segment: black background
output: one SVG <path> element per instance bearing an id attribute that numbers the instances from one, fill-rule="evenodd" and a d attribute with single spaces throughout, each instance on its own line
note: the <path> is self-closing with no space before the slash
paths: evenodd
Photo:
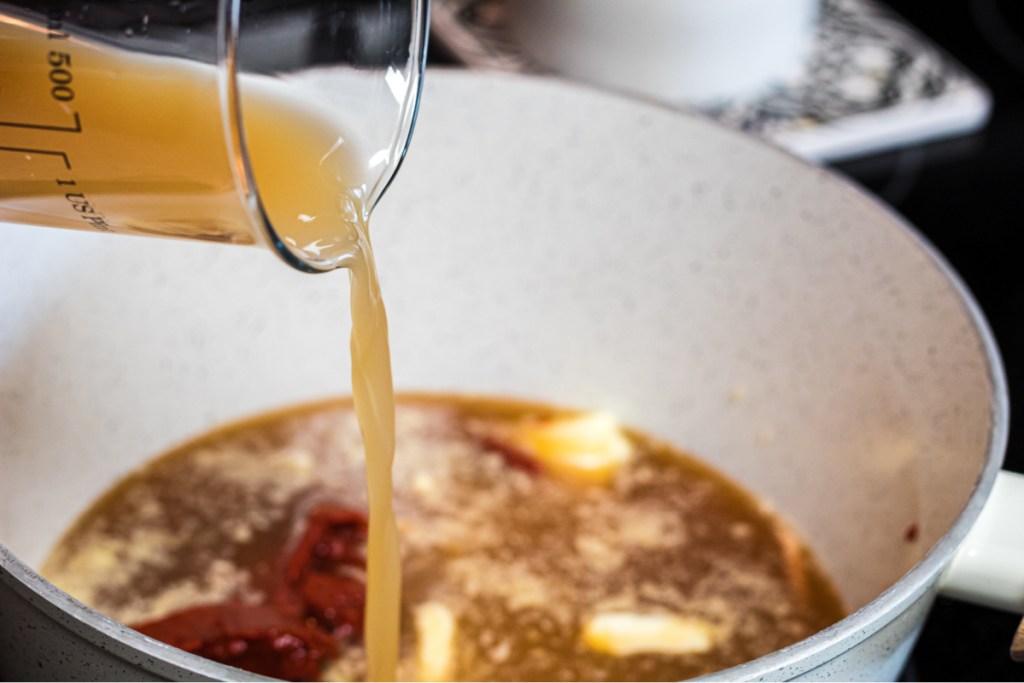
<path id="1" fill-rule="evenodd" d="M 1014 237 L 1024 230 L 1024 51 L 1024 3 L 1020 0 L 890 0 L 887 4 L 973 72 L 989 87 L 995 99 L 991 121 L 978 133 L 835 164 L 831 168 L 862 185 L 904 216 L 939 248 L 974 293 L 990 323 L 1003 354 L 1011 398 L 1024 393 L 1024 339 L 1024 247 L 1016 247 Z M 906 680 L 1024 680 L 1024 665 L 1009 660 L 1009 644 L 1021 617 L 939 598 L 903 675 Z M 1019 428 L 1024 410 L 1012 415 L 1006 468 L 1024 473 L 1024 444 Z M 429 61 L 448 64 L 452 61 L 435 42 Z"/>
<path id="2" fill-rule="evenodd" d="M 1019 0 L 962 0 L 955 2 L 892 0 L 888 4 L 977 75 L 990 88 L 994 99 L 993 118 L 982 132 L 948 141 L 917 146 L 893 153 L 837 164 L 833 168 L 856 180 L 899 211 L 940 249 L 972 290 L 990 322 L 1004 358 L 1011 398 L 1024 395 L 1024 312 L 1024 247 L 1016 246 L 1024 225 L 1024 28 L 1024 3 Z M 1024 665 L 1009 661 L 1008 646 L 1021 617 L 940 598 L 921 636 L 905 676 L 917 680 L 1024 680 Z M 1011 411 L 1010 439 L 1005 467 L 1024 473 L 1024 445 L 1020 428 L 1024 413 Z"/>

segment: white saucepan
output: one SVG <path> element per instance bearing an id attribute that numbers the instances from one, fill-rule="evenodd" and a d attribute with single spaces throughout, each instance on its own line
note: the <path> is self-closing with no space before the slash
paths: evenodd
<path id="1" fill-rule="evenodd" d="M 429 79 L 411 155 L 371 225 L 393 331 L 394 370 L 398 388 L 508 395 L 613 411 L 625 422 L 690 450 L 771 501 L 814 545 L 853 611 L 850 617 L 802 642 L 723 673 L 726 678 L 888 678 L 897 676 L 950 563 L 956 564 L 951 587 L 978 600 L 1024 610 L 1024 568 L 1019 537 L 1000 547 L 1015 511 L 995 508 L 1021 502 L 1020 481 L 999 472 L 1007 429 L 1007 390 L 994 340 L 969 293 L 939 255 L 895 215 L 845 181 L 755 141 L 690 116 L 552 80 L 441 71 Z M 348 392 L 346 277 L 342 273 L 314 276 L 292 272 L 264 250 L 0 225 L 0 675 L 4 678 L 253 678 L 145 638 L 70 598 L 33 572 L 59 534 L 91 500 L 145 459 L 220 422 L 293 402 Z M 1000 480 L 970 552 L 956 553 Z"/>

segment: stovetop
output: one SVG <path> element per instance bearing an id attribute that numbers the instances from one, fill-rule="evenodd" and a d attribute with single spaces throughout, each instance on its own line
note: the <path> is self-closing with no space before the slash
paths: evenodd
<path id="1" fill-rule="evenodd" d="M 969 69 L 991 90 L 994 102 L 991 120 L 980 132 L 943 141 L 907 147 L 901 150 L 833 164 L 829 167 L 868 189 L 915 225 L 941 251 L 971 289 L 989 321 L 1004 358 L 1011 400 L 1024 389 L 1024 252 L 1011 248 L 1013 236 L 1024 229 L 1024 3 L 1017 0 L 959 0 L 941 3 L 889 0 L 885 3 Z M 1020 616 L 939 598 L 904 673 L 904 680 L 1024 680 L 1024 664 L 1012 663 L 1007 652 Z M 1005 468 L 1024 473 L 1024 440 L 1019 429 L 1024 413 L 1011 411 L 1010 437 Z M 430 60 L 446 64 L 454 61 L 435 47 Z"/>
<path id="2" fill-rule="evenodd" d="M 990 323 L 1003 355 L 1012 403 L 1024 387 L 1024 252 L 1011 247 L 1013 237 L 1024 228 L 1024 4 L 1017 0 L 962 0 L 937 4 L 898 0 L 887 3 L 971 70 L 990 88 L 995 102 L 989 126 L 976 134 L 887 154 L 836 164 L 833 168 L 859 182 L 902 214 L 938 247 L 973 292 Z M 1024 665 L 1010 661 L 1007 649 L 1021 617 L 940 598 L 923 632 L 905 675 L 908 680 L 1024 680 Z M 1021 429 L 1022 412 L 1011 410 L 1010 438 L 1005 468 L 1024 473 L 1024 440 Z"/>

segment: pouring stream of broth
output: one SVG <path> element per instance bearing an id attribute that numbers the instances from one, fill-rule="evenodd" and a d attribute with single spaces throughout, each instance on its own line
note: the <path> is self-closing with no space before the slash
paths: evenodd
<path id="1" fill-rule="evenodd" d="M 128 53 L 59 33 L 36 30 L 32 25 L 6 19 L 0 22 L 0 75 L 5 97 L 0 103 L 0 151 L 8 151 L 0 168 L 0 219 L 68 228 L 149 234 L 241 243 L 255 242 L 246 210 L 239 200 L 217 100 L 216 72 L 212 67 L 179 59 Z M 285 241 L 301 251 L 342 261 L 349 267 L 351 287 L 353 396 L 365 445 L 369 507 L 367 605 L 364 630 L 370 680 L 395 680 L 398 649 L 401 583 L 397 529 L 393 513 L 391 471 L 394 449 L 394 404 L 386 319 L 367 231 L 363 171 L 370 163 L 332 113 L 302 99 L 286 84 L 264 77 L 242 77 L 240 83 L 249 154 L 266 212 Z M 62 76 L 60 88 L 53 84 L 54 72 Z"/>
<path id="2" fill-rule="evenodd" d="M 396 679 L 400 625 L 401 573 L 397 525 L 392 503 L 392 467 L 395 445 L 395 410 L 386 317 L 365 222 L 359 224 L 358 254 L 350 266 L 352 326 L 351 345 L 353 397 L 365 449 L 369 510 L 369 534 L 367 550 L 367 608 L 364 628 L 369 678 L 376 681 Z"/>

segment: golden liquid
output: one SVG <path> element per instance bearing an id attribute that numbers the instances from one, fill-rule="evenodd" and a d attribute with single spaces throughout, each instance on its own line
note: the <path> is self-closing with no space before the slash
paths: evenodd
<path id="1" fill-rule="evenodd" d="M 533 476 L 514 466 L 477 435 L 572 412 L 530 403 L 441 395 L 408 395 L 398 397 L 395 503 L 403 536 L 403 619 L 398 677 L 402 680 L 649 680 L 680 680 L 732 666 L 786 646 L 844 617 L 842 602 L 813 555 L 786 525 L 728 479 L 687 455 L 633 431 L 627 435 L 636 452 L 609 486 L 581 486 L 544 473 Z M 72 524 L 44 564 L 45 576 L 84 601 L 129 623 L 161 617 L 198 604 L 266 599 L 311 510 L 326 501 L 342 508 L 362 507 L 362 452 L 350 400 L 285 408 L 213 430 L 149 462 L 108 491 Z M 592 648 L 582 638 L 583 625 L 595 612 L 665 612 L 694 617 L 716 625 L 715 647 L 702 653 L 640 652 L 618 657 Z M 340 656 L 325 667 L 324 680 L 361 680 L 367 671 L 357 643 L 346 643 Z M 446 648 L 416 618 L 424 605 L 444 605 L 457 625 Z M 419 656 L 428 644 L 447 666 L 425 667 Z"/>
<path id="2" fill-rule="evenodd" d="M 350 268 L 352 323 L 351 344 L 353 399 L 365 449 L 369 529 L 367 552 L 367 604 L 364 628 L 369 680 L 388 681 L 396 679 L 400 625 L 401 569 L 397 525 L 393 508 L 392 471 L 395 446 L 395 407 L 388 340 L 387 322 L 368 239 L 364 229 L 359 237 L 360 258 L 355 259 Z"/>
<path id="3" fill-rule="evenodd" d="M 216 68 L 180 59 L 129 53 L 39 29 L 0 16 L 0 220 L 34 225 L 189 238 L 247 244 L 263 241 L 237 187 L 245 182 L 229 146 Z M 353 248 L 353 231 L 339 228 L 337 219 L 353 220 L 353 199 L 338 200 L 345 192 L 364 185 L 365 156 L 338 119 L 344 114 L 317 107 L 292 85 L 266 77 L 242 76 L 238 83 L 247 147 L 263 206 L 284 240 L 314 256 L 345 253 Z"/>
<path id="4" fill-rule="evenodd" d="M 238 188 L 239 182 L 221 112 L 216 70 L 179 59 L 126 53 L 70 37 L 59 30 L 36 27 L 0 16 L 0 221 L 48 226 L 245 243 L 261 242 Z M 397 532 L 391 505 L 391 472 L 394 444 L 394 410 L 386 320 L 367 232 L 362 171 L 367 165 L 351 135 L 338 123 L 336 113 L 315 107 L 287 84 L 260 77 L 241 77 L 239 84 L 247 147 L 263 206 L 284 241 L 312 256 L 347 258 L 351 284 L 353 393 L 366 446 L 370 531 L 365 635 L 371 680 L 394 680 L 399 627 L 400 573 Z"/>

